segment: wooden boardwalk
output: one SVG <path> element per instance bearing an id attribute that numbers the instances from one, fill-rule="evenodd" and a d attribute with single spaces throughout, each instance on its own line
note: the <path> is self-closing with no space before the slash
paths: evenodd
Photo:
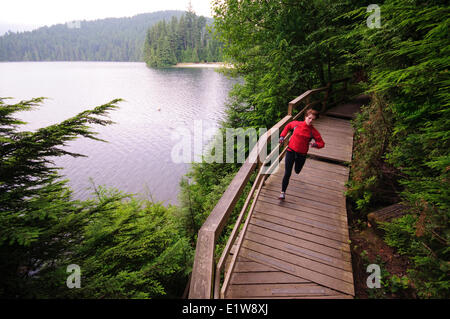
<path id="1" fill-rule="evenodd" d="M 259 194 L 239 251 L 231 277 L 230 283 L 221 297 L 226 298 L 354 298 L 354 289 L 346 207 L 344 192 L 349 173 L 349 168 L 338 163 L 350 162 L 352 157 L 353 132 L 348 120 L 324 116 L 313 124 L 320 132 L 325 142 L 324 149 L 310 149 L 309 155 L 314 155 L 307 159 L 303 169 L 299 174 L 292 173 L 285 200 L 281 202 L 278 197 L 284 172 L 284 159 L 275 173 L 269 176 Z"/>

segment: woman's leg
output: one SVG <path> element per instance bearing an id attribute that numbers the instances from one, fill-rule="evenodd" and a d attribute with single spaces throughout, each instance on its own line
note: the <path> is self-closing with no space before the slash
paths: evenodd
<path id="1" fill-rule="evenodd" d="M 305 163 L 306 159 L 306 155 L 304 155 L 297 153 L 295 157 L 295 170 L 296 174 L 299 174 L 303 167 Z"/>
<path id="2" fill-rule="evenodd" d="M 285 192 L 289 183 L 289 181 L 294 163 L 295 159 L 295 154 L 294 152 L 286 151 L 285 162 L 285 172 L 282 183 L 282 192 Z"/>

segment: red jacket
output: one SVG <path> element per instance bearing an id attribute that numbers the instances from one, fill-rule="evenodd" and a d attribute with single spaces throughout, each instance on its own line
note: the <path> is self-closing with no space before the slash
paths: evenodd
<path id="1" fill-rule="evenodd" d="M 319 148 L 324 148 L 325 144 L 319 132 L 311 125 L 308 126 L 304 121 L 292 121 L 285 127 L 280 136 L 284 138 L 290 130 L 295 129 L 291 137 L 288 145 L 290 149 L 296 152 L 303 154 L 307 154 L 309 148 L 309 144 L 312 137 L 315 141 L 315 145 Z"/>

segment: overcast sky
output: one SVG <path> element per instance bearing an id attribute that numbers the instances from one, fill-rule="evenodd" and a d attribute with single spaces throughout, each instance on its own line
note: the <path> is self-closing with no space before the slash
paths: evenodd
<path id="1" fill-rule="evenodd" d="M 50 25 L 76 20 L 92 20 L 113 17 L 127 17 L 142 13 L 146 13 L 163 10 L 186 10 L 188 6 L 189 0 L 1 0 L 0 9 L 0 23 L 4 24 L 25 25 L 33 25 L 37 26 Z M 212 16 L 211 11 L 211 0 L 191 0 L 192 6 L 197 15 Z"/>

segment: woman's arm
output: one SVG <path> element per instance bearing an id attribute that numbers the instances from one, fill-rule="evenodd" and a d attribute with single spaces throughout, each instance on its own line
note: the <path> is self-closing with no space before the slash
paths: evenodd
<path id="1" fill-rule="evenodd" d="M 312 147 L 314 147 L 319 148 L 319 149 L 324 147 L 325 145 L 325 143 L 322 138 L 319 132 L 314 128 L 312 128 L 312 131 L 313 137 L 315 141 L 316 142 L 312 143 Z"/>
<path id="2" fill-rule="evenodd" d="M 283 138 L 287 135 L 287 133 L 294 127 L 292 126 L 294 122 L 291 122 L 287 124 L 280 135 L 280 137 L 284 137 Z"/>
<path id="3" fill-rule="evenodd" d="M 292 126 L 293 122 L 290 122 L 290 123 L 286 125 L 284 129 L 280 135 L 280 137 L 279 142 L 282 143 L 284 142 L 284 139 L 287 134 L 292 128 Z"/>

